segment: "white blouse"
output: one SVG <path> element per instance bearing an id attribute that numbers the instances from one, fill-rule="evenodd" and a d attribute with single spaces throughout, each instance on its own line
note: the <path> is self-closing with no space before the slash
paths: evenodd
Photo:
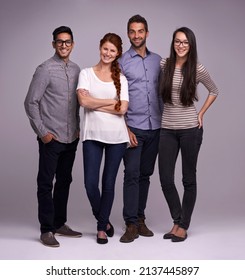
<path id="1" fill-rule="evenodd" d="M 129 137 L 125 121 L 123 115 L 117 115 L 105 112 L 102 112 L 86 108 L 84 108 L 84 113 L 82 125 L 82 141 L 88 140 L 92 140 L 99 141 L 105 143 L 111 144 L 126 143 L 124 142 L 130 143 Z M 99 79 L 94 72 L 93 67 L 81 70 L 79 77 L 77 89 L 81 88 L 88 90 L 90 95 L 95 98 L 110 99 L 117 99 L 116 89 L 113 82 L 104 82 Z M 129 100 L 128 91 L 128 83 L 125 76 L 121 75 L 120 77 L 121 87 L 121 92 L 120 96 L 121 100 L 127 101 Z"/>

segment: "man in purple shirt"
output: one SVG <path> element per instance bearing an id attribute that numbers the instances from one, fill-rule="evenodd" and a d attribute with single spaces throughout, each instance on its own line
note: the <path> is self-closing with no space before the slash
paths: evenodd
<path id="1" fill-rule="evenodd" d="M 76 88 L 80 69 L 78 65 L 69 60 L 69 57 L 74 45 L 73 38 L 73 34 L 70 27 L 62 26 L 55 29 L 53 33 L 53 47 L 55 50 L 55 55 L 38 66 L 34 74 L 24 103 L 26 112 L 37 138 L 39 146 L 39 167 L 37 179 L 38 215 L 41 233 L 40 240 L 44 245 L 52 247 L 59 247 L 59 243 L 55 238 L 54 234 L 72 237 L 80 237 L 82 234 L 73 230 L 65 224 L 67 217 L 67 204 L 70 185 L 72 181 L 72 170 L 79 138 L 79 105 L 77 101 Z M 56 180 L 54 187 L 53 186 L 54 176 Z"/>
<path id="2" fill-rule="evenodd" d="M 161 110 L 160 99 L 158 93 L 158 80 L 160 72 L 160 56 L 149 51 L 146 47 L 146 39 L 149 34 L 147 21 L 141 15 L 135 15 L 129 19 L 127 27 L 128 36 L 131 44 L 130 49 L 123 54 L 119 61 L 122 72 L 126 77 L 128 81 L 129 91 L 129 106 L 125 117 L 131 142 L 131 147 L 127 149 L 124 159 L 124 164 L 125 168 L 124 173 L 123 198 L 124 205 L 123 210 L 123 215 L 126 226 L 126 230 L 124 234 L 120 239 L 121 242 L 126 243 L 134 241 L 140 235 L 150 237 L 154 233 L 145 225 L 145 212 L 150 182 L 150 177 L 153 173 L 158 150 L 159 137 L 161 117 Z"/>

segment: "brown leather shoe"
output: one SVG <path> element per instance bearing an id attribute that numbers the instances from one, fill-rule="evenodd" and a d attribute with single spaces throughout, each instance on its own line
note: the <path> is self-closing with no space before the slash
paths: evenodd
<path id="1" fill-rule="evenodd" d="M 128 226 L 127 224 L 126 230 L 124 234 L 120 239 L 120 242 L 124 243 L 128 243 L 133 241 L 137 238 L 139 237 L 138 230 L 137 226 L 134 224 L 129 224 Z"/>
<path id="2" fill-rule="evenodd" d="M 143 218 L 139 218 L 138 221 L 138 231 L 139 235 L 147 237 L 151 237 L 155 234 L 146 226 L 145 221 L 145 219 Z"/>
<path id="3" fill-rule="evenodd" d="M 51 247 L 59 247 L 60 245 L 58 241 L 56 239 L 53 233 L 54 232 L 45 232 L 47 233 L 42 233 L 40 237 L 40 241 L 44 244 L 43 245 Z"/>

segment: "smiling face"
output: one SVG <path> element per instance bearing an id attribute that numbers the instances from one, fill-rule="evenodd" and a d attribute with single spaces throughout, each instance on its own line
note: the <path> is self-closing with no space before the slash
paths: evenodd
<path id="1" fill-rule="evenodd" d="M 117 47 L 113 44 L 108 41 L 107 40 L 100 48 L 100 57 L 102 62 L 106 64 L 111 63 L 116 59 L 119 53 Z"/>
<path id="2" fill-rule="evenodd" d="M 73 42 L 70 34 L 66 33 L 61 33 L 57 35 L 56 40 L 52 43 L 57 55 L 66 62 L 69 60 L 69 56 L 73 48 L 74 44 L 74 42 Z"/>
<path id="3" fill-rule="evenodd" d="M 181 32 L 177 32 L 174 39 L 174 49 L 176 53 L 176 56 L 177 58 L 186 59 L 188 55 L 190 48 L 188 40 L 185 34 L 186 33 Z"/>
<path id="4" fill-rule="evenodd" d="M 140 23 L 134 22 L 130 24 L 128 32 L 128 37 L 132 46 L 136 49 L 140 48 L 146 44 L 146 38 L 148 37 L 148 33 L 145 28 L 144 24 L 142 23 Z"/>

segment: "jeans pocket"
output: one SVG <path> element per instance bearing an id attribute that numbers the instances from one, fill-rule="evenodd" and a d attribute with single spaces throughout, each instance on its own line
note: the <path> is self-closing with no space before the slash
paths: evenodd
<path id="1" fill-rule="evenodd" d="M 51 141 L 50 141 L 47 143 L 45 143 L 46 146 L 51 145 L 57 141 L 53 138 L 52 137 Z"/>

